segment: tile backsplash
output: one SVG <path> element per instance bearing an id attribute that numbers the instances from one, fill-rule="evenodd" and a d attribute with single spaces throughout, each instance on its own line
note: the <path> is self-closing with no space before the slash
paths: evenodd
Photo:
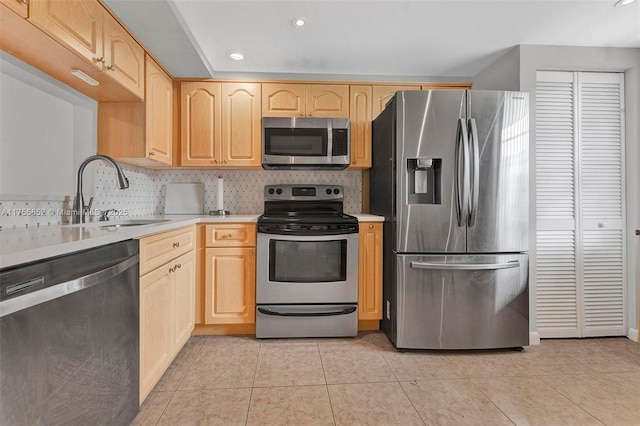
<path id="1" fill-rule="evenodd" d="M 94 197 L 92 211 L 116 209 L 121 216 L 139 216 L 164 214 L 165 188 L 167 183 L 180 183 L 203 182 L 205 187 L 205 213 L 216 208 L 216 188 L 218 175 L 224 178 L 224 208 L 234 214 L 257 214 L 263 212 L 263 187 L 269 184 L 327 184 L 342 185 L 344 189 L 344 211 L 350 213 L 357 213 L 361 212 L 362 174 L 358 171 L 289 171 L 255 170 L 152 170 L 126 165 L 121 165 L 130 185 L 128 189 L 123 190 L 117 189 L 115 169 L 109 163 L 95 162 L 94 171 L 93 187 L 85 186 L 84 194 L 85 200 Z M 0 199 L 0 207 L 3 213 L 0 217 L 0 229 L 15 229 L 68 224 L 69 217 L 61 214 L 62 209 L 68 211 L 71 207 L 73 196 L 50 197 L 42 196 L 15 197 L 2 195 Z"/>
<path id="2" fill-rule="evenodd" d="M 224 208 L 234 214 L 248 214 L 261 213 L 263 209 L 263 187 L 269 184 L 332 184 L 345 186 L 345 212 L 357 213 L 361 212 L 362 173 L 358 171 L 283 171 L 261 170 L 148 170 L 126 165 L 121 167 L 131 183 L 127 190 L 119 190 L 116 185 L 115 169 L 107 163 L 102 163 L 96 168 L 93 191 L 94 201 L 93 208 L 101 210 L 111 208 L 128 209 L 131 216 L 160 214 L 164 213 L 165 185 L 174 182 L 179 183 L 202 182 L 205 187 L 204 203 L 206 212 L 216 208 L 216 187 L 218 175 L 224 178 Z"/>

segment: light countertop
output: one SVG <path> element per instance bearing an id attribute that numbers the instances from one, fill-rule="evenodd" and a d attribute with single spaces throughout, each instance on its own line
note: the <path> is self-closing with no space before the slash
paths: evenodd
<path id="1" fill-rule="evenodd" d="M 52 226 L 22 229 L 7 229 L 0 231 L 0 268 L 5 268 L 109 244 L 171 230 L 197 223 L 247 223 L 256 222 L 260 214 L 215 216 L 201 215 L 179 215 L 132 217 L 131 219 L 144 219 L 165 220 L 161 222 L 137 226 L 111 227 L 107 226 L 117 224 L 118 220 L 107 222 L 96 222 L 80 225 Z M 382 221 L 383 217 L 366 214 L 354 214 L 361 222 Z"/>

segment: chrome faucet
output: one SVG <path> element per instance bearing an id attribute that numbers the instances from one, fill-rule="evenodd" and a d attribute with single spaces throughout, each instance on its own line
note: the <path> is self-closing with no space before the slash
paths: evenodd
<path id="1" fill-rule="evenodd" d="M 93 155 L 84 160 L 79 167 L 77 177 L 76 193 L 74 199 L 72 213 L 72 224 L 85 223 L 86 214 L 90 211 L 93 200 L 93 197 L 91 197 L 88 204 L 85 204 L 83 194 L 83 172 L 86 166 L 91 162 L 95 160 L 103 160 L 109 162 L 116 168 L 118 185 L 119 189 L 125 189 L 129 187 L 129 181 L 118 164 L 110 157 L 103 155 Z"/>

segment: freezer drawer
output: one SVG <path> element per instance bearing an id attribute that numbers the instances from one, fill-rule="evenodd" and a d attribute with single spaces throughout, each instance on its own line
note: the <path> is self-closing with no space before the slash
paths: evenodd
<path id="1" fill-rule="evenodd" d="M 478 349 L 520 347 L 529 344 L 528 254 L 510 254 L 506 255 L 468 255 L 438 256 L 397 255 L 396 306 L 393 310 L 396 316 L 397 338 L 396 347 L 411 349 Z"/>
<path id="2" fill-rule="evenodd" d="M 357 305 L 259 305 L 256 309 L 256 338 L 327 337 L 357 336 Z"/>

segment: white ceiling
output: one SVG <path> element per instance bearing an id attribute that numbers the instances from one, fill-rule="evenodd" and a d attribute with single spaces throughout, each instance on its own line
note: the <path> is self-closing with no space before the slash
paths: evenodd
<path id="1" fill-rule="evenodd" d="M 519 44 L 625 47 L 640 48 L 640 1 L 625 7 L 614 7 L 615 0 L 503 0 L 499 1 L 461 0 L 358 0 L 348 1 L 320 0 L 277 1 L 265 0 L 103 0 L 176 77 L 210 77 L 254 75 L 338 75 L 354 79 L 364 76 L 384 76 L 399 80 L 424 77 L 453 79 L 473 76 L 511 48 Z M 235 48 L 245 54 L 245 61 L 233 61 L 226 53 Z M 302 28 L 295 28 L 290 21 L 299 16 L 306 18 L 309 23 Z"/>

